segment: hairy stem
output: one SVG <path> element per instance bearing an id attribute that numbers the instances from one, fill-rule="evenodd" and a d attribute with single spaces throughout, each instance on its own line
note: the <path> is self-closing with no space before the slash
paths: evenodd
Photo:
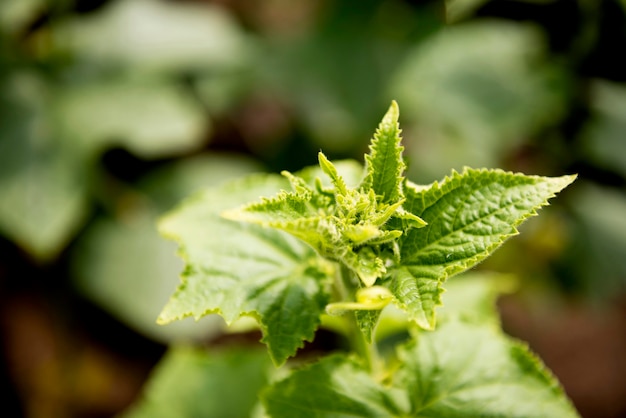
<path id="1" fill-rule="evenodd" d="M 350 343 L 351 349 L 360 356 L 366 368 L 371 372 L 373 376 L 378 376 L 382 369 L 383 364 L 381 359 L 375 342 L 369 342 L 358 325 L 354 311 L 353 311 L 343 317 L 349 323 L 347 337 Z M 350 269 L 341 263 L 341 269 L 339 270 L 335 285 L 337 294 L 339 295 L 342 302 L 348 302 L 352 301 L 358 288 L 358 280 Z"/>

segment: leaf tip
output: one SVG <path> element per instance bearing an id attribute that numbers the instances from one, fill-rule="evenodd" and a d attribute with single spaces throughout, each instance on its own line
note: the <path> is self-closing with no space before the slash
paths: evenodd
<path id="1" fill-rule="evenodd" d="M 390 125 L 394 126 L 398 122 L 399 116 L 399 107 L 396 101 L 392 100 L 391 104 L 384 117 L 383 116 L 382 124 L 386 125 Z"/>

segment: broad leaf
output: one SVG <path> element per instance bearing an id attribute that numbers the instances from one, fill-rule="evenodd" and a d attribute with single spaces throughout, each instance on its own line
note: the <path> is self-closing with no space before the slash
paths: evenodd
<path id="1" fill-rule="evenodd" d="M 96 12 L 70 19 L 65 19 L 52 27 L 51 35 L 55 41 L 53 45 L 65 52 L 69 51 L 82 59 L 102 68 L 124 68 L 126 73 L 175 74 L 210 70 L 217 71 L 237 68 L 245 64 L 251 50 L 251 45 L 232 18 L 221 8 L 211 4 L 199 4 L 150 0 L 126 0 L 109 2 Z"/>
<path id="2" fill-rule="evenodd" d="M 429 188 L 416 189 L 408 185 L 405 189 L 406 199 L 405 209 L 425 220 L 429 225 L 420 229 L 411 229 L 400 238 L 401 265 L 390 273 L 389 287 L 399 303 L 422 328 L 433 329 L 435 324 L 435 307 L 440 304 L 441 285 L 449 276 L 469 269 L 487 257 L 508 238 L 518 233 L 516 226 L 532 215 L 552 197 L 574 180 L 574 176 L 551 178 L 509 173 L 498 170 L 480 170 L 466 169 L 462 174 L 455 172 L 441 183 L 435 183 Z"/>
<path id="3" fill-rule="evenodd" d="M 264 395 L 263 400 L 270 416 L 274 418 L 312 417 L 317 418 L 353 416 L 365 417 L 464 418 L 503 418 L 578 417 L 577 413 L 568 401 L 559 385 L 534 355 L 524 346 L 508 338 L 490 324 L 467 323 L 457 319 L 444 321 L 434 332 L 421 332 L 416 338 L 400 349 L 398 370 L 389 384 L 383 385 L 362 368 L 359 363 L 342 356 L 328 357 L 316 364 L 295 372 L 288 378 L 272 386 Z"/>
<path id="4" fill-rule="evenodd" d="M 265 351 L 238 348 L 220 352 L 212 352 L 184 347 L 174 347 L 167 352 L 150 377 L 138 402 L 118 418 L 190 418 L 207 417 L 234 418 L 249 417 L 257 402 L 257 392 L 266 384 L 270 368 L 269 359 Z"/>
<path id="5" fill-rule="evenodd" d="M 404 393 L 400 391 L 388 389 L 372 379 L 368 372 L 356 360 L 340 355 L 334 355 L 324 358 L 319 362 L 297 371 L 287 378 L 277 383 L 263 393 L 262 398 L 268 414 L 273 418 L 311 418 L 350 417 L 373 418 L 402 416 L 403 410 L 397 403 L 402 403 Z"/>
<path id="6" fill-rule="evenodd" d="M 281 364 L 308 340 L 312 340 L 328 299 L 325 283 L 332 274 L 332 266 L 320 258 L 306 245 L 282 232 L 252 224 L 230 221 L 219 216 L 222 211 L 240 205 L 261 195 L 270 195 L 289 185 L 281 176 L 264 175 L 251 177 L 199 194 L 163 219 L 160 224 L 161 233 L 179 242 L 181 255 L 187 263 L 182 276 L 182 283 L 159 317 L 159 322 L 163 323 L 189 316 L 198 318 L 211 313 L 220 313 L 229 324 L 242 315 L 254 316 L 259 321 L 272 358 L 277 364 Z"/>
<path id="7" fill-rule="evenodd" d="M 410 405 L 410 417 L 483 417 L 487 418 L 514 417 L 518 418 L 543 417 L 574 417 L 578 416 L 559 385 L 534 355 L 523 345 L 506 337 L 495 327 L 489 324 L 477 324 L 464 322 L 460 320 L 450 320 L 439 325 L 436 331 L 420 333 L 416 340 L 401 349 L 400 360 L 403 366 L 394 377 L 394 385 L 406 389 Z"/>

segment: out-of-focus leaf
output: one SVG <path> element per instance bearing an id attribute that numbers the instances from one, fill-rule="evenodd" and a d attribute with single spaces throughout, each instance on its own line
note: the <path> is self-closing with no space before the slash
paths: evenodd
<path id="1" fill-rule="evenodd" d="M 446 0 L 446 17 L 448 22 L 456 22 L 465 18 L 469 16 L 482 5 L 488 2 L 488 0 Z"/>
<path id="2" fill-rule="evenodd" d="M 204 417 L 235 418 L 250 417 L 257 402 L 257 394 L 267 382 L 270 368 L 269 358 L 264 350 L 239 349 L 213 353 L 191 348 L 180 347 L 171 349 L 161 361 L 153 373 L 138 403 L 117 418 L 199 418 Z"/>
<path id="3" fill-rule="evenodd" d="M 208 122 L 199 103 L 191 95 L 176 85 L 162 82 L 154 82 L 120 81 L 74 87 L 60 92 L 55 109 L 64 134 L 74 139 L 76 144 L 89 150 L 99 152 L 114 146 L 123 146 L 133 153 L 144 158 L 164 157 L 189 151 L 199 146 L 206 135 Z"/>
<path id="4" fill-rule="evenodd" d="M 626 86 L 597 80 L 592 84 L 592 108 L 595 113 L 583 134 L 583 147 L 586 156 L 608 169 L 613 170 L 626 177 L 626 111 Z"/>
<path id="5" fill-rule="evenodd" d="M 20 29 L 32 19 L 33 19 L 35 15 L 45 4 L 47 0 L 3 0 L 0 3 L 0 31 L 3 32 L 13 33 Z"/>
<path id="6" fill-rule="evenodd" d="M 349 153 L 366 145 L 375 126 L 362 122 L 376 120 L 383 111 L 380 104 L 389 102 L 392 98 L 387 91 L 389 77 L 403 60 L 406 50 L 443 25 L 443 2 L 422 2 L 410 5 L 402 1 L 381 2 L 372 0 L 359 1 L 358 10 L 351 3 L 330 2 L 316 22 L 315 30 L 305 31 L 298 36 L 285 39 L 271 39 L 268 45 L 271 55 L 265 73 L 269 84 L 293 106 L 296 116 L 313 142 L 329 153 Z"/>
<path id="7" fill-rule="evenodd" d="M 626 198 L 622 192 L 603 187 L 595 186 L 590 183 L 583 183 L 576 188 L 576 193 L 573 194 L 571 207 L 575 214 L 574 235 L 571 241 L 571 248 L 567 251 L 564 261 L 564 268 L 578 284 L 582 285 L 584 292 L 593 298 L 601 298 L 610 297 L 626 290 Z"/>
<path id="8" fill-rule="evenodd" d="M 0 85 L 0 191 L 0 231 L 34 256 L 42 260 L 53 258 L 65 245 L 84 220 L 87 210 L 87 166 L 70 144 L 58 137 L 48 114 L 48 108 L 51 102 L 47 86 L 33 74 L 16 72 Z"/>
<path id="9" fill-rule="evenodd" d="M 447 21 L 451 23 L 457 22 L 469 17 L 483 5 L 489 2 L 489 0 L 446 0 L 446 13 Z M 535 3 L 548 3 L 556 1 L 554 0 L 518 0 L 518 2 Z"/>
<path id="10" fill-rule="evenodd" d="M 117 67 L 129 72 L 149 72 L 170 73 L 174 71 L 192 71 L 237 66 L 247 57 L 249 44 L 242 32 L 228 14 L 218 7 L 209 5 L 155 0 L 117 0 L 91 17 L 75 18 L 56 27 L 54 34 L 60 49 L 66 48 L 84 60 L 88 60 L 105 68 Z"/>
<path id="11" fill-rule="evenodd" d="M 494 21 L 460 25 L 447 28 L 417 47 L 395 77 L 391 90 L 404 110 L 406 137 L 415 138 L 415 142 L 406 144 L 412 164 L 409 177 L 421 181 L 442 176 L 449 167 L 460 169 L 464 166 L 499 167 L 504 156 L 540 128 L 558 120 L 562 115 L 564 90 L 559 88 L 558 74 L 542 60 L 543 41 L 538 31 L 529 26 Z"/>
<path id="12" fill-rule="evenodd" d="M 158 170 L 139 182 L 137 190 L 128 193 L 127 197 L 121 199 L 127 202 L 116 217 L 102 217 L 90 226 L 77 245 L 77 250 L 73 255 L 76 286 L 81 292 L 134 329 L 156 340 L 167 342 L 174 340 L 206 337 L 222 330 L 223 321 L 215 316 L 204 318 L 197 324 L 192 318 L 165 326 L 157 325 L 156 318 L 171 293 L 171 289 L 177 286 L 183 265 L 181 259 L 175 255 L 177 245 L 161 238 L 155 228 L 158 215 L 172 206 L 181 199 L 198 190 L 259 169 L 251 161 L 238 157 L 213 155 L 184 160 Z"/>

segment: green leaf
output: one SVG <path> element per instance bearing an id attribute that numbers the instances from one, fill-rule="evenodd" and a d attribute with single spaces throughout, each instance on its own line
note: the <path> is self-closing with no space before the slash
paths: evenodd
<path id="1" fill-rule="evenodd" d="M 311 417 L 317 418 L 344 417 L 376 417 L 455 418 L 528 418 L 553 417 L 566 418 L 578 416 L 556 380 L 549 374 L 537 358 L 523 345 L 506 337 L 490 323 L 476 324 L 457 319 L 444 321 L 434 332 L 422 332 L 399 350 L 399 363 L 390 383 L 382 384 L 373 377 L 356 361 L 340 355 L 328 357 L 315 364 L 294 372 L 291 376 L 275 384 L 263 394 L 262 399 L 270 416 L 274 418 Z"/>
<path id="2" fill-rule="evenodd" d="M 168 74 L 184 72 L 232 70 L 245 64 L 251 51 L 251 44 L 233 19 L 222 8 L 204 4 L 174 3 L 155 0 L 126 0 L 107 3 L 102 9 L 88 15 L 64 20 L 53 26 L 51 34 L 54 40 L 53 45 L 65 52 L 70 52 L 98 67 L 105 68 L 120 68 L 127 73 L 152 74 Z"/>
<path id="3" fill-rule="evenodd" d="M 122 414 L 118 418 L 188 418 L 209 417 L 232 418 L 249 417 L 257 402 L 257 393 L 267 383 L 270 366 L 266 351 L 247 348 L 230 349 L 219 352 L 212 352 L 186 347 L 174 347 L 167 352 L 150 377 L 138 402 Z"/>
<path id="4" fill-rule="evenodd" d="M 508 417 L 525 418 L 556 417 L 565 418 L 578 416 L 559 385 L 535 356 L 523 344 L 511 340 L 490 324 L 476 324 L 454 319 L 440 324 L 435 332 L 422 332 L 411 342 L 401 349 L 399 355 L 402 366 L 394 377 L 394 386 L 405 388 L 411 405 L 408 416 L 419 417 L 494 417 Z"/>
<path id="5" fill-rule="evenodd" d="M 399 303 L 420 326 L 427 329 L 433 329 L 435 324 L 435 307 L 440 304 L 441 285 L 450 276 L 473 267 L 494 251 L 508 238 L 518 233 L 516 226 L 532 215 L 552 197 L 574 180 L 576 176 L 567 176 L 552 178 L 509 173 L 499 170 L 482 170 L 466 169 L 462 174 L 455 172 L 441 183 L 434 183 L 430 188 L 417 190 L 410 186 L 405 187 L 406 201 L 403 208 L 423 219 L 429 224 L 424 228 L 408 230 L 400 239 L 401 265 L 390 272 L 389 287 Z"/>
<path id="6" fill-rule="evenodd" d="M 401 409 L 394 398 L 395 392 L 374 381 L 371 377 L 357 361 L 342 355 L 331 355 L 316 363 L 293 373 L 290 377 L 275 384 L 262 394 L 262 400 L 270 417 L 275 418 L 300 418 L 361 417 L 365 418 L 398 417 L 401 413 Z"/>
<path id="7" fill-rule="evenodd" d="M 0 78 L 0 176 L 0 232 L 40 261 L 47 261 L 56 257 L 82 225 L 89 211 L 88 192 L 90 167 L 72 142 L 59 136 L 50 114 L 54 104 L 50 90 L 44 79 L 29 71 L 17 71 L 5 78 Z"/>
<path id="8" fill-rule="evenodd" d="M 186 91 L 173 83 L 147 79 L 143 77 L 141 81 L 120 80 L 103 82 L 66 88 L 58 94 L 54 110 L 64 135 L 73 138 L 76 143 L 91 153 L 99 153 L 114 146 L 123 146 L 133 153 L 144 158 L 156 158 L 184 153 L 196 149 L 203 143 L 209 128 L 201 105 Z"/>
<path id="9" fill-rule="evenodd" d="M 333 274 L 331 265 L 320 258 L 307 246 L 283 232 L 251 224 L 230 221 L 221 217 L 221 212 L 263 195 L 273 194 L 288 186 L 284 178 L 274 175 L 260 175 L 229 183 L 216 189 L 210 189 L 189 200 L 177 210 L 164 217 L 159 226 L 162 234 L 179 242 L 181 255 L 187 263 L 182 276 L 182 283 L 159 317 L 159 322 L 163 323 L 189 316 L 199 318 L 210 313 L 220 313 L 229 324 L 242 315 L 253 316 L 259 321 L 263 332 L 263 342 L 267 343 L 272 359 L 280 365 L 308 340 L 312 339 L 329 298 L 325 283 Z"/>
<path id="10" fill-rule="evenodd" d="M 540 29 L 523 23 L 493 19 L 448 26 L 414 47 L 405 56 L 391 83 L 391 93 L 403 107 L 404 126 L 417 141 L 407 150 L 411 163 L 409 178 L 421 182 L 444 176 L 452 168 L 460 170 L 465 166 L 482 167 L 499 167 L 511 158 L 527 138 L 536 136 L 541 130 L 560 122 L 566 108 L 570 91 L 566 76 L 546 59 L 544 35 Z M 477 2 L 477 0 L 456 0 L 453 7 L 460 8 Z"/>
<path id="11" fill-rule="evenodd" d="M 378 309 L 379 310 L 355 310 L 354 312 L 355 318 L 357 325 L 363 334 L 366 341 L 371 343 L 373 339 L 374 330 L 377 324 L 381 314 L 382 310 Z"/>
<path id="12" fill-rule="evenodd" d="M 390 204 L 398 202 L 402 197 L 402 183 L 405 166 L 402 156 L 403 147 L 400 145 L 401 141 L 400 130 L 398 122 L 399 110 L 397 103 L 393 101 L 389 109 L 383 118 L 374 136 L 370 146 L 370 153 L 365 156 L 367 174 L 362 186 L 366 190 L 373 189 L 377 195 L 382 197 L 381 201 Z"/>
<path id="13" fill-rule="evenodd" d="M 157 233 L 155 225 L 158 215 L 171 208 L 183 198 L 192 193 L 260 169 L 248 159 L 223 154 L 213 154 L 178 160 L 151 172 L 136 183 L 136 187 L 129 187 L 110 204 L 115 210 L 110 213 L 102 214 L 90 223 L 72 248 L 71 258 L 74 287 L 85 297 L 96 303 L 119 320 L 142 334 L 162 343 L 171 343 L 178 340 L 191 341 L 205 340 L 215 334 L 223 332 L 225 322 L 214 314 L 199 321 L 187 318 L 164 327 L 155 323 L 155 319 L 179 282 L 178 275 L 183 266 L 182 260 L 175 255 L 176 243 L 165 240 Z"/>

